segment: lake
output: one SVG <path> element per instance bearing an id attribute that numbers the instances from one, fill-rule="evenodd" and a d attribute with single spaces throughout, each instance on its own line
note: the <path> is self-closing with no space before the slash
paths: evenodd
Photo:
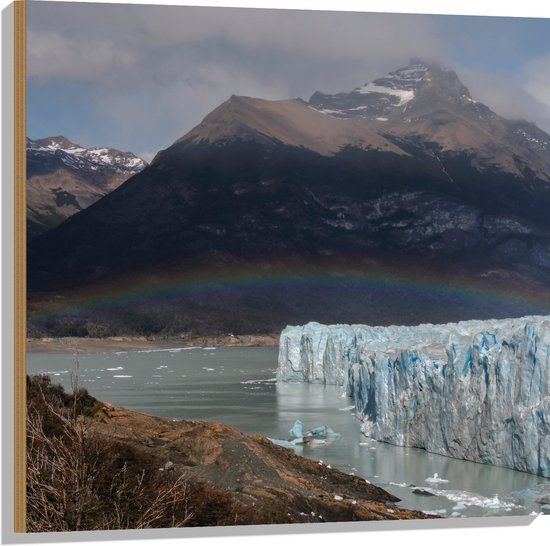
<path id="1" fill-rule="evenodd" d="M 289 430 L 297 419 L 303 420 L 305 430 L 325 424 L 342 435 L 339 439 L 327 444 L 310 447 L 297 447 L 296 453 L 325 463 L 346 472 L 359 475 L 380 486 L 402 499 L 401 506 L 452 517 L 517 515 L 546 512 L 534 499 L 550 494 L 550 480 L 517 471 L 438 456 L 419 449 L 398 447 L 365 438 L 360 431 L 360 424 L 351 411 L 352 401 L 343 395 L 341 387 L 305 384 L 280 384 L 275 381 L 278 349 L 265 347 L 241 348 L 212 348 L 206 347 L 80 354 L 78 358 L 78 374 L 81 384 L 96 398 L 149 414 L 193 420 L 200 419 L 220 422 L 232 425 L 247 433 L 258 433 L 273 438 L 287 439 Z M 76 368 L 72 354 L 28 353 L 27 358 L 27 374 L 48 373 L 54 381 L 70 387 L 71 371 Z M 414 495 L 412 484 L 429 491 L 433 496 Z"/>

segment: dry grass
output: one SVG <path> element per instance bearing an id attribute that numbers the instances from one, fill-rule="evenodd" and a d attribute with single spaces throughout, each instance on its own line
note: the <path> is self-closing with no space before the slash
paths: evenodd
<path id="1" fill-rule="evenodd" d="M 141 460 L 138 454 L 125 446 L 110 442 L 94 434 L 87 423 L 92 414 L 101 415 L 97 402 L 83 390 L 75 388 L 72 395 L 68 395 L 58 386 L 52 385 L 47 377 L 28 378 L 27 451 L 27 531 L 33 532 L 70 531 L 108 529 L 136 529 L 156 527 L 179 527 L 189 524 L 195 515 L 190 504 L 190 486 L 185 476 L 166 472 L 160 473 L 158 467 L 153 467 L 152 461 Z"/>

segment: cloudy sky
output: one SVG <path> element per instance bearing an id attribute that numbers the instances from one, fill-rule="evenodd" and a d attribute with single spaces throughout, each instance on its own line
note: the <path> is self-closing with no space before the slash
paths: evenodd
<path id="1" fill-rule="evenodd" d="M 99 4 L 34 1 L 28 4 L 28 134 L 32 139 L 59 134 L 86 146 L 110 146 L 134 152 L 148 159 L 192 128 L 210 111 L 233 94 L 275 99 L 300 97 L 307 100 L 316 89 L 328 92 L 347 91 L 406 64 L 412 55 L 453 67 L 475 97 L 506 117 L 523 117 L 550 131 L 550 19 L 350 13 L 195 7 Z"/>

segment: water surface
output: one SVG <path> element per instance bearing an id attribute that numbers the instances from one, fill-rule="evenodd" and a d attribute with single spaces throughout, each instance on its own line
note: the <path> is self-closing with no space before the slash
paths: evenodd
<path id="1" fill-rule="evenodd" d="M 524 473 L 498 467 L 462 461 L 432 454 L 419 449 L 399 447 L 367 439 L 360 432 L 360 424 L 350 409 L 352 402 L 342 394 L 342 387 L 304 384 L 276 384 L 275 379 L 278 348 L 201 348 L 80 354 L 78 358 L 78 374 L 82 386 L 99 399 L 150 414 L 175 418 L 208 420 L 230 424 L 248 433 L 259 433 L 272 438 L 287 439 L 289 430 L 296 419 L 301 419 L 306 429 L 325 424 L 341 434 L 341 438 L 329 444 L 296 449 L 298 454 L 317 460 L 349 473 L 354 473 L 387 490 L 402 499 L 401 506 L 454 517 L 532 514 L 543 511 L 535 499 L 550 494 L 550 480 Z M 71 371 L 75 368 L 74 357 L 69 354 L 29 353 L 27 359 L 27 373 L 49 373 L 55 381 L 70 387 Z M 430 491 L 435 496 L 421 496 L 413 493 L 414 485 Z"/>

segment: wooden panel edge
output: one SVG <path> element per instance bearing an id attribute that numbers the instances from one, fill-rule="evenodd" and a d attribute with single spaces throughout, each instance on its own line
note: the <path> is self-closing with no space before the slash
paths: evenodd
<path id="1" fill-rule="evenodd" d="M 14 533 L 26 533 L 26 355 L 26 6 L 26 0 L 16 0 L 14 4 L 14 34 L 15 38 L 14 49 L 14 161 L 14 269 L 14 440 Z"/>

